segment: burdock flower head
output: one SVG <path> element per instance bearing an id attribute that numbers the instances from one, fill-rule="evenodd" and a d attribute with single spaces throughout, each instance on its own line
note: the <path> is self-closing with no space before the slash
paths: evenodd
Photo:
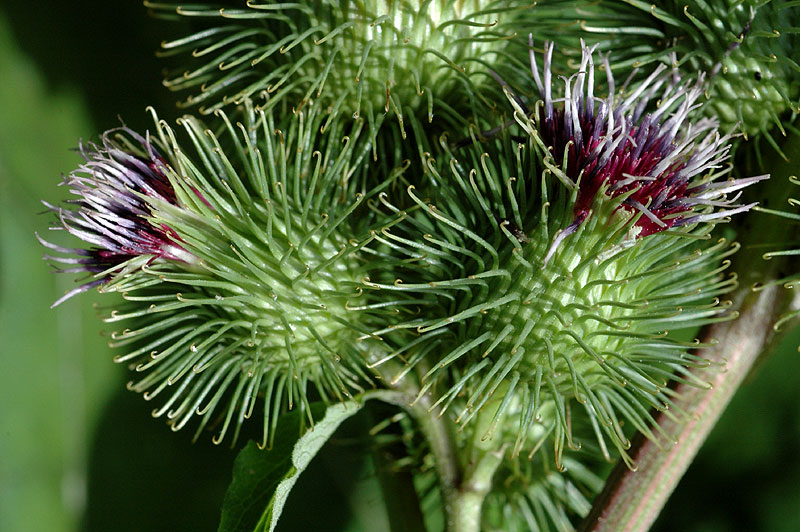
<path id="1" fill-rule="evenodd" d="M 724 273 L 737 246 L 724 239 L 709 242 L 715 225 L 753 206 L 737 204 L 742 188 L 767 176 L 725 181 L 730 135 L 720 136 L 711 120 L 691 121 L 692 110 L 699 105 L 700 85 L 685 83 L 660 66 L 634 90 L 617 90 L 608 70 L 608 96 L 597 98 L 592 50 L 584 46 L 580 69 L 561 84 L 554 83 L 548 45 L 541 74 L 532 55 L 532 82 L 542 98 L 531 114 L 522 98 L 506 89 L 517 121 L 527 135 L 514 136 L 508 128 L 495 129 L 491 135 L 471 133 L 472 142 L 451 144 L 446 138 L 424 156 L 430 187 L 409 187 L 408 194 L 417 209 L 406 209 L 407 219 L 381 235 L 382 253 L 402 248 L 404 259 L 390 275 L 374 270 L 365 283 L 369 289 L 423 308 L 419 316 L 377 332 L 397 347 L 393 354 L 407 361 L 407 371 L 422 366 L 423 391 L 435 393 L 438 412 L 453 411 L 462 425 L 474 420 L 488 438 L 499 424 L 512 423 L 517 434 L 514 452 L 551 440 L 558 465 L 564 448 L 580 446 L 572 431 L 576 425 L 590 427 L 604 455 L 610 444 L 627 460 L 629 426 L 655 439 L 663 438 L 649 411 L 657 408 L 678 416 L 668 381 L 677 380 L 704 386 L 689 369 L 707 364 L 694 353 L 700 342 L 684 342 L 670 333 L 736 317 L 720 297 L 736 286 L 735 277 Z M 387 209 L 399 210 L 384 196 Z"/>
<path id="2" fill-rule="evenodd" d="M 146 6 L 165 18 L 201 22 L 196 32 L 162 43 L 162 54 L 186 57 L 186 67 L 170 72 L 164 84 L 172 90 L 191 91 L 183 106 L 199 106 L 206 113 L 265 91 L 270 95 L 269 107 L 284 99 L 297 109 L 313 101 L 330 109 L 332 115 L 361 116 L 368 120 L 371 136 L 385 119 L 398 121 L 404 136 L 405 124 L 414 116 L 432 121 L 435 112 L 464 125 L 463 111 L 472 104 L 488 108 L 503 98 L 486 72 L 487 65 L 509 77 L 520 71 L 515 51 L 522 48 L 516 40 L 520 27 L 529 28 L 533 18 L 539 35 L 558 36 L 560 27 L 575 20 L 573 14 L 559 16 L 564 6 L 537 6 L 524 0 L 478 1 L 427 0 L 336 2 L 321 1 L 280 3 L 252 0 L 238 7 L 199 3 L 190 5 L 145 1 Z"/>
<path id="3" fill-rule="evenodd" d="M 153 201 L 158 200 L 174 204 L 176 200 L 174 189 L 165 173 L 167 164 L 151 142 L 128 128 L 107 131 L 102 137 L 102 144 L 81 144 L 80 151 L 86 162 L 65 177 L 63 183 L 76 198 L 65 202 L 64 206 L 45 205 L 58 216 L 59 224 L 50 229 L 68 232 L 91 246 L 87 249 L 61 247 L 38 237 L 43 245 L 64 255 L 58 256 L 46 255 L 44 259 L 71 266 L 59 271 L 73 273 L 88 272 L 93 277 L 52 304 L 53 308 L 76 294 L 106 283 L 122 271 L 138 268 L 157 258 L 161 258 L 189 263 L 196 259 L 182 248 L 178 236 L 165 224 L 152 222 Z"/>
<path id="4" fill-rule="evenodd" d="M 582 56 L 579 71 L 564 80 L 563 104 L 556 107 L 552 92 L 551 64 L 553 43 L 546 44 L 543 71 L 540 75 L 531 41 L 530 59 L 532 75 L 542 100 L 529 120 L 521 120 L 522 125 L 535 137 L 544 153 L 552 157 L 554 174 L 577 193 L 574 222 L 559 234 L 556 243 L 576 230 L 589 214 L 596 195 L 601 192 L 610 198 L 622 197 L 621 208 L 640 214 L 634 224 L 635 235 L 641 237 L 669 229 L 726 217 L 748 210 L 756 204 L 736 205 L 739 195 L 729 198 L 725 196 L 767 177 L 763 176 L 711 183 L 726 172 L 708 173 L 720 168 L 729 155 L 732 134 L 719 135 L 716 120 L 705 118 L 693 123 L 688 120 L 692 112 L 702 105 L 697 101 L 704 93 L 703 74 L 693 83 L 683 82 L 662 63 L 630 93 L 623 86 L 618 96 L 607 55 L 603 59 L 607 79 L 608 95 L 604 98 L 595 97 L 595 80 L 594 49 L 582 44 Z M 697 206 L 721 207 L 713 212 L 697 213 Z M 512 99 L 518 110 L 526 114 L 517 97 Z"/>
<path id="5" fill-rule="evenodd" d="M 367 189 L 367 166 L 355 163 L 368 157 L 370 144 L 361 138 L 365 121 L 336 122 L 320 133 L 327 117 L 316 105 L 294 113 L 282 107 L 280 116 L 258 109 L 248 99 L 239 111 L 241 122 L 235 126 L 223 112 L 219 113 L 220 130 L 215 134 L 194 116 L 180 119 L 185 140 L 158 117 L 153 142 L 124 128 L 118 141 L 105 134 L 102 147 L 84 147 L 87 162 L 65 180 L 77 198 L 63 207 L 52 207 L 60 216 L 60 227 L 89 245 L 88 249 L 70 249 L 43 242 L 49 248 L 79 257 L 54 259 L 76 266 L 67 271 L 90 272 L 95 277 L 64 297 L 101 285 L 104 292 L 119 292 L 124 300 L 103 318 L 108 323 L 126 325 L 111 334 L 111 347 L 126 349 L 115 358 L 139 374 L 127 387 L 144 394 L 145 399 L 162 401 L 152 415 L 166 417 L 175 431 L 199 416 L 198 433 L 206 427 L 216 427 L 216 442 L 232 431 L 235 439 L 244 420 L 254 415 L 263 420 L 263 445 L 270 443 L 280 412 L 298 407 L 313 424 L 310 401 L 332 402 L 350 397 L 373 384 L 363 362 L 371 338 L 357 339 L 370 329 L 361 322 L 371 316 L 348 309 L 347 300 L 361 296 L 359 250 L 372 239 L 369 214 L 360 217 L 362 204 L 378 191 Z"/>

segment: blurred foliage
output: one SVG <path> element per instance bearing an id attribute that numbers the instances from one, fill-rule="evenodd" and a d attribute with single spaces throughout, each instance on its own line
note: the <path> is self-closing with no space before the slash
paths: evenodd
<path id="1" fill-rule="evenodd" d="M 206 437 L 192 445 L 186 435 L 173 435 L 162 422 L 150 418 L 151 405 L 124 389 L 126 370 L 114 366 L 94 310 L 84 296 L 51 311 L 48 305 L 72 285 L 71 277 L 51 275 L 33 231 L 45 231 L 48 223 L 39 199 L 55 202 L 65 197 L 65 191 L 55 186 L 80 158 L 68 149 L 119 123 L 119 115 L 133 128 L 146 128 L 145 105 L 155 105 L 167 120 L 177 115 L 171 95 L 159 85 L 161 66 L 152 54 L 158 43 L 158 22 L 150 20 L 139 2 L 85 2 L 80 4 L 48 2 L 8 2 L 0 5 L 0 318 L 2 370 L 0 374 L 0 530 L 5 532 L 131 531 L 215 531 L 236 452 L 211 445 Z M 666 507 L 654 530 L 687 532 L 746 531 L 794 532 L 800 528 L 800 356 L 796 350 L 800 336 L 796 331 L 741 390 Z M 365 530 L 364 522 L 381 522 L 376 466 L 365 452 L 366 417 L 359 415 L 349 422 L 300 479 L 289 501 L 279 530 Z"/>
<path id="2" fill-rule="evenodd" d="M 113 2 L 89 0 L 82 2 L 0 2 L 0 12 L 4 12 L 8 21 L 3 30 L 32 64 L 23 69 L 29 71 L 35 68 L 43 90 L 55 93 L 66 89 L 78 92 L 84 104 L 81 112 L 94 123 L 92 131 L 76 130 L 72 132 L 72 140 L 64 146 L 74 146 L 79 135 L 96 138 L 97 133 L 120 125 L 120 119 L 135 130 L 149 127 L 151 121 L 144 111 L 147 104 L 158 107 L 162 118 L 169 119 L 179 116 L 172 95 L 161 86 L 161 69 L 165 65 L 154 56 L 163 32 L 163 23 L 150 18 L 140 2 Z M 42 107 L 30 116 L 30 120 L 42 122 L 47 116 Z M 50 179 L 41 179 L 42 183 L 52 191 Z M 25 92 L 29 87 L 22 85 L 10 89 Z M 6 99 L 5 106 L 13 100 Z"/>
<path id="3" fill-rule="evenodd" d="M 35 230 L 43 231 L 47 220 L 35 213 L 43 211 L 40 198 L 55 200 L 61 191 L 54 187 L 61 172 L 76 164 L 79 156 L 66 150 L 93 128 L 86 114 L 82 94 L 73 87 L 49 91 L 32 61 L 15 46 L 6 17 L 0 18 L 0 157 L 0 332 L 3 368 L 0 377 L 0 530 L 15 531 L 47 530 L 56 532 L 74 530 L 84 508 L 88 447 L 95 421 L 112 388 L 115 368 L 101 361 L 109 359 L 93 310 L 86 303 L 50 312 L 49 305 L 72 281 L 51 275 L 41 259 L 41 246 L 32 238 Z"/>

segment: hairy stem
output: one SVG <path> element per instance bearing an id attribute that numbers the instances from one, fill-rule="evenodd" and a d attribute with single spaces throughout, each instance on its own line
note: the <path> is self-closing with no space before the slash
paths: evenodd
<path id="1" fill-rule="evenodd" d="M 483 452 L 473 467 L 469 468 L 455 500 L 453 518 L 454 522 L 452 530 L 456 532 L 479 532 L 481 528 L 481 516 L 483 503 L 492 486 L 492 477 L 502 461 L 504 450 Z"/>
<path id="2" fill-rule="evenodd" d="M 418 424 L 430 447 L 436 466 L 448 532 L 480 532 L 482 505 L 491 488 L 493 476 L 503 457 L 505 446 L 500 440 L 491 438 L 489 429 L 499 403 L 482 408 L 471 428 L 474 432 L 470 439 L 457 438 L 457 426 L 449 416 L 440 416 L 431 411 L 432 399 L 429 394 L 424 394 L 413 401 L 403 406 Z M 417 386 L 407 378 L 397 384 L 405 397 L 413 396 Z"/>
<path id="3" fill-rule="evenodd" d="M 399 368 L 386 363 L 378 368 L 384 381 L 391 384 L 392 391 L 387 391 L 392 396 L 384 400 L 403 408 L 414 419 L 429 445 L 432 456 L 433 455 L 443 502 L 447 532 L 467 532 L 478 531 L 479 528 L 462 528 L 461 520 L 455 517 L 462 513 L 461 490 L 463 470 L 460 452 L 455 436 L 455 426 L 448 416 L 439 416 L 431 411 L 432 399 L 428 393 L 419 396 L 419 388 L 415 379 L 409 376 L 394 383 L 392 376 L 399 372 Z"/>
<path id="4" fill-rule="evenodd" d="M 475 421 L 471 427 L 474 432 L 465 455 L 469 457 L 455 504 L 454 513 L 454 525 L 453 530 L 459 532 L 479 532 L 481 528 L 481 518 L 483 503 L 492 486 L 492 479 L 503 458 L 507 445 L 499 438 L 493 438 L 493 423 L 501 401 L 494 400 L 485 405 L 477 414 Z M 498 391 L 497 396 L 503 397 L 504 393 Z"/>

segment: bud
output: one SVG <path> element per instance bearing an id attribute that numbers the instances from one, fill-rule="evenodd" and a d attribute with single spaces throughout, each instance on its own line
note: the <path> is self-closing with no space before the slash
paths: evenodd
<path id="1" fill-rule="evenodd" d="M 203 112 L 210 112 L 227 104 L 267 91 L 272 104 L 282 99 L 299 108 L 313 99 L 336 115 L 340 113 L 367 118 L 372 136 L 386 115 L 396 118 L 405 137 L 404 124 L 409 115 L 433 119 L 434 110 L 463 125 L 461 114 L 465 106 L 494 107 L 502 97 L 485 66 L 510 76 L 520 69 L 514 56 L 524 51 L 524 44 L 515 40 L 521 26 L 528 32 L 530 16 L 537 16 L 537 31 L 556 36 L 563 19 L 550 20 L 558 9 L 546 7 L 532 11 L 532 3 L 518 0 L 486 3 L 475 0 L 460 1 L 386 2 L 369 0 L 362 2 L 312 2 L 281 4 L 250 2 L 240 8 L 195 5 L 187 6 L 145 2 L 154 12 L 167 18 L 188 18 L 208 23 L 200 31 L 162 44 L 163 54 L 191 58 L 189 67 L 170 73 L 164 83 L 169 89 L 194 92 L 183 103 L 187 106 L 200 105 Z"/>
<path id="2" fill-rule="evenodd" d="M 319 134 L 324 118 L 312 108 L 276 117 L 247 103 L 241 111 L 242 121 L 234 126 L 224 113 L 219 113 L 221 132 L 215 134 L 194 117 L 181 118 L 185 140 L 157 117 L 157 143 L 166 157 L 161 157 L 149 141 L 126 130 L 126 134 L 138 142 L 112 143 L 109 134 L 104 135 L 106 149 L 87 151 L 88 163 L 68 178 L 81 209 L 58 208 L 65 229 L 101 250 L 67 250 L 89 259 L 76 259 L 82 270 L 102 272 L 66 297 L 100 283 L 104 292 L 119 292 L 126 301 L 104 319 L 126 327 L 111 334 L 113 347 L 127 350 L 115 358 L 141 375 L 128 388 L 161 402 L 152 415 L 166 416 L 175 431 L 197 416 L 201 418 L 197 434 L 208 425 L 216 425 L 218 443 L 232 428 L 235 439 L 244 420 L 257 412 L 263 417 L 263 445 L 269 444 L 279 412 L 299 406 L 312 422 L 308 396 L 327 402 L 345 399 L 371 385 L 363 357 L 373 339 L 357 340 L 369 329 L 345 303 L 360 294 L 361 263 L 357 252 L 373 238 L 361 206 L 375 192 L 365 188 L 366 165 L 356 164 L 367 156 L 370 144 L 362 141 L 363 120 L 342 127 L 338 122 Z M 131 154 L 133 147 L 148 155 Z"/>
<path id="3" fill-rule="evenodd" d="M 409 219 L 384 233 L 383 244 L 404 247 L 410 258 L 393 280 L 374 271 L 367 286 L 375 290 L 404 295 L 424 307 L 419 317 L 393 326 L 386 339 L 399 347 L 413 341 L 417 349 L 399 348 L 394 352 L 423 373 L 424 391 L 435 393 L 439 412 L 456 407 L 460 423 L 467 423 L 491 401 L 498 405 L 496 417 L 519 401 L 518 448 L 529 438 L 530 427 L 541 422 L 552 432 L 558 464 L 564 447 L 579 448 L 571 429 L 574 413 L 583 410 L 604 454 L 609 455 L 608 443 L 624 456 L 629 443 L 623 426 L 630 425 L 656 440 L 658 428 L 648 410 L 672 409 L 670 379 L 705 386 L 689 370 L 707 363 L 692 353 L 701 344 L 681 341 L 670 333 L 736 317 L 719 298 L 736 286 L 735 278 L 724 273 L 738 245 L 710 237 L 715 225 L 753 206 L 737 204 L 737 191 L 767 176 L 724 181 L 729 136 L 721 137 L 710 120 L 693 123 L 687 119 L 701 92 L 699 85 L 683 82 L 673 73 L 658 67 L 641 87 L 623 98 L 614 90 L 614 78 L 608 70 L 609 96 L 595 97 L 593 51 L 584 46 L 580 70 L 563 82 L 563 97 L 555 98 L 548 46 L 541 74 L 532 56 L 532 78 L 542 97 L 529 117 L 518 96 L 508 93 L 524 142 L 514 142 L 507 128 L 485 142 L 450 145 L 444 138 L 437 156 L 427 156 L 431 198 L 410 187 L 408 193 L 416 208 L 407 210 Z"/>

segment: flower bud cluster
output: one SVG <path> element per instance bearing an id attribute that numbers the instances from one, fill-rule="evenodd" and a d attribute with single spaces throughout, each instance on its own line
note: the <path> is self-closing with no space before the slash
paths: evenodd
<path id="1" fill-rule="evenodd" d="M 374 271 L 366 285 L 375 291 L 405 295 L 423 308 L 418 316 L 380 331 L 407 363 L 403 375 L 419 364 L 424 392 L 434 393 L 439 414 L 455 406 L 457 421 L 465 425 L 493 401 L 500 401 L 497 418 L 507 406 L 521 401 L 516 448 L 519 452 L 546 408 L 558 462 L 564 447 L 579 448 L 571 432 L 575 415 L 587 417 L 604 455 L 612 448 L 625 457 L 628 425 L 660 439 L 650 410 L 675 410 L 668 382 L 675 379 L 705 386 L 692 375 L 690 368 L 707 365 L 692 352 L 702 345 L 676 339 L 670 333 L 736 317 L 721 298 L 737 284 L 725 271 L 738 245 L 710 237 L 715 224 L 754 206 L 736 204 L 739 190 L 767 176 L 725 181 L 729 137 L 720 137 L 713 122 L 690 123 L 687 118 L 701 91 L 657 67 L 647 83 L 623 97 L 613 92 L 602 98 L 595 98 L 593 50 L 585 46 L 579 72 L 564 81 L 563 97 L 554 98 L 548 45 L 541 73 L 532 52 L 532 82 L 540 89 L 542 101 L 530 112 L 520 96 L 507 94 L 524 142 L 513 140 L 507 130 L 481 144 L 450 143 L 444 137 L 436 155 L 425 160 L 431 185 L 424 196 L 412 185 L 407 193 L 417 208 L 405 210 L 408 218 L 375 240 L 387 247 L 404 247 L 410 259 L 390 272 Z M 389 211 L 399 212 L 384 196 Z M 649 105 L 657 97 L 661 106 Z M 615 87 L 609 70 L 608 84 Z"/>
<path id="2" fill-rule="evenodd" d="M 104 134 L 100 145 L 81 146 L 86 162 L 64 179 L 74 199 L 49 208 L 58 217 L 54 227 L 84 242 L 76 249 L 39 238 L 63 271 L 90 275 L 53 305 L 91 288 L 120 294 L 123 302 L 104 319 L 116 327 L 111 344 L 137 376 L 128 387 L 159 403 L 152 415 L 165 417 L 175 431 L 199 417 L 197 433 L 213 428 L 216 443 L 231 433 L 234 442 L 247 418 L 257 417 L 263 427 L 262 445 L 269 445 L 282 412 L 299 407 L 313 425 L 312 403 L 349 400 L 373 386 L 414 391 L 431 411 L 510 456 L 497 471 L 503 485 L 492 493 L 500 513 L 487 512 L 487 522 L 532 529 L 545 521 L 565 530 L 572 515 L 586 513 L 588 502 L 577 490 L 592 491 L 599 483 L 577 451 L 633 464 L 626 453 L 634 429 L 657 441 L 671 441 L 654 420 L 655 410 L 678 417 L 672 383 L 706 386 L 692 371 L 708 364 L 696 352 L 704 344 L 684 339 L 699 327 L 737 317 L 723 297 L 737 285 L 728 260 L 739 245 L 717 235 L 715 228 L 756 205 L 741 199 L 745 189 L 768 176 L 728 179 L 732 134 L 720 134 L 717 118 L 698 118 L 713 72 L 684 75 L 677 67 L 654 66 L 642 80 L 616 84 L 611 58 L 579 40 L 580 58 L 566 74 L 551 42 L 541 50 L 516 33 L 537 12 L 540 36 L 574 8 L 575 2 L 555 2 L 538 10 L 515 2 L 383 2 L 274 4 L 254 1 L 239 9 L 149 4 L 156 11 L 170 10 L 211 23 L 197 33 L 162 45 L 165 50 L 206 61 L 165 82 L 174 89 L 201 90 L 186 102 L 214 114 L 205 121 L 185 115 L 174 129 L 154 115 L 154 132 L 142 136 L 124 127 Z M 431 126 L 434 107 L 447 117 Z M 400 130 L 382 125 L 394 114 Z M 476 440 L 461 436 L 465 449 Z"/>

